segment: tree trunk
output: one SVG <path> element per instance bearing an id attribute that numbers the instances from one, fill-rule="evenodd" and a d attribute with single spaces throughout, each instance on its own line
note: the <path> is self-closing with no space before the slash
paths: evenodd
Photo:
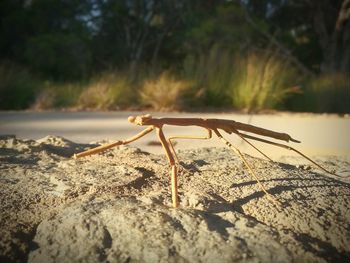
<path id="1" fill-rule="evenodd" d="M 314 15 L 314 23 L 315 29 L 319 36 L 320 44 L 323 54 L 323 61 L 321 65 L 321 71 L 325 73 L 334 73 L 339 72 L 346 73 L 350 73 L 350 18 L 350 0 L 344 0 L 338 13 L 334 16 L 336 20 L 331 25 L 327 24 L 326 16 L 333 16 L 329 13 L 332 9 L 331 3 L 328 0 L 328 4 L 317 2 Z"/>
<path id="2" fill-rule="evenodd" d="M 339 72 L 346 73 L 350 73 L 350 24 L 348 21 L 345 26 L 340 30 L 335 30 L 333 33 L 330 45 L 328 50 L 325 50 L 325 52 L 328 52 L 327 56 L 322 68 L 324 72 L 328 72 L 332 73 Z"/>

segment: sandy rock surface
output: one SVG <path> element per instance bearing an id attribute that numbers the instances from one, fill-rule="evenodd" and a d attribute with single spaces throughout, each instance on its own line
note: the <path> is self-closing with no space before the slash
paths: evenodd
<path id="1" fill-rule="evenodd" d="M 335 170 L 340 176 L 329 176 L 299 158 L 285 158 L 283 163 L 273 163 L 260 159 L 246 156 L 266 188 L 280 202 L 278 206 L 268 199 L 255 181 L 251 179 L 241 160 L 228 149 L 208 148 L 194 150 L 178 151 L 181 162 L 179 181 L 180 209 L 171 208 L 169 168 L 165 156 L 149 154 L 138 149 L 124 146 L 115 148 L 104 153 L 75 160 L 71 158 L 72 154 L 97 145 L 76 144 L 60 137 L 49 136 L 39 140 L 20 140 L 12 136 L 1 136 L 0 141 L 0 261 L 23 262 L 343 262 L 350 262 L 350 157 L 316 157 L 316 161 L 331 170 Z M 297 163 L 299 167 L 287 163 Z"/>

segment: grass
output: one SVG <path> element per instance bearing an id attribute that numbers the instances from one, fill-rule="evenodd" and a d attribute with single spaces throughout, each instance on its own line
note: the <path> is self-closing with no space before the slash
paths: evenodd
<path id="1" fill-rule="evenodd" d="M 41 90 L 38 94 L 34 103 L 31 108 L 37 110 L 68 108 L 82 110 L 109 110 L 118 109 L 124 105 L 127 105 L 130 99 L 129 95 L 130 95 L 129 83 L 127 77 L 117 72 L 108 71 L 101 74 L 84 83 L 59 83 L 46 81 Z"/>
<path id="2" fill-rule="evenodd" d="M 350 76 L 345 74 L 338 73 L 336 74 L 323 74 L 311 80 L 309 89 L 314 101 L 314 110 L 318 112 L 323 112 L 346 113 L 350 113 Z"/>
<path id="3" fill-rule="evenodd" d="M 298 84 L 300 79 L 297 73 L 294 69 L 288 62 L 281 59 L 274 53 L 270 51 L 266 51 L 251 53 L 246 55 L 242 54 L 237 54 L 222 49 L 215 45 L 208 53 L 197 56 L 188 56 L 184 62 L 183 69 L 183 76 L 188 79 L 194 82 L 194 87 L 201 96 L 193 96 L 202 100 L 203 104 L 207 106 L 230 106 L 236 109 L 242 109 L 249 112 L 254 111 L 259 111 L 265 109 L 274 109 L 282 105 L 287 97 L 291 94 L 299 91 Z"/>
<path id="4" fill-rule="evenodd" d="M 294 111 L 325 113 L 350 113 L 350 78 L 347 74 L 335 73 L 333 74 L 321 74 L 305 80 L 303 84 L 303 93 L 296 96 L 288 102 L 288 108 Z"/>
<path id="5" fill-rule="evenodd" d="M 218 47 L 214 47 L 206 54 L 188 56 L 184 61 L 181 68 L 174 72 L 167 71 L 157 74 L 149 68 L 142 68 L 138 74 L 139 78 L 133 81 L 130 72 L 116 70 L 103 72 L 87 80 L 79 82 L 55 82 L 44 80 L 34 77 L 31 73 L 21 66 L 7 62 L 0 63 L 0 109 L 24 109 L 31 108 L 37 110 L 47 109 L 112 110 L 136 108 L 165 111 L 200 108 L 229 107 L 250 112 L 255 112 L 267 109 L 284 109 L 300 111 L 350 113 L 350 77 L 344 74 L 323 74 L 308 80 L 299 75 L 297 71 L 286 61 L 281 58 L 275 53 L 267 50 L 248 54 L 236 54 L 223 50 Z M 300 92 L 295 96 L 290 95 Z"/>
<path id="6" fill-rule="evenodd" d="M 130 84 L 126 75 L 121 74 L 117 72 L 105 72 L 99 76 L 92 79 L 88 85 L 84 88 L 79 97 L 77 101 L 77 107 L 81 109 L 88 109 L 105 110 L 118 109 L 124 105 L 126 105 L 130 102 L 131 98 L 131 93 Z"/>
<path id="7" fill-rule="evenodd" d="M 168 72 L 162 72 L 158 78 L 154 79 L 146 80 L 142 88 L 139 93 L 141 98 L 142 103 L 146 106 L 151 106 L 154 110 L 167 111 L 180 109 L 183 103 L 182 96 L 191 86 L 190 82 L 181 79 L 177 79 Z"/>
<path id="8" fill-rule="evenodd" d="M 80 94 L 82 89 L 82 85 L 78 83 L 61 83 L 46 81 L 42 86 L 42 87 L 38 93 L 34 102 L 31 106 L 31 109 L 38 110 L 45 110 L 61 108 L 68 108 L 75 107 L 78 98 Z"/>
<path id="9" fill-rule="evenodd" d="M 244 109 L 249 112 L 258 111 L 265 109 L 275 109 L 282 105 L 285 100 L 290 94 L 300 92 L 300 89 L 298 85 L 301 80 L 296 70 L 286 61 L 284 61 L 275 54 L 271 52 L 265 52 L 263 53 L 252 53 L 244 57 L 240 57 L 236 59 L 236 69 L 230 84 L 231 97 L 234 107 L 240 109 Z"/>
<path id="10" fill-rule="evenodd" d="M 192 91 L 194 100 L 189 103 L 200 106 L 221 107 L 230 105 L 229 97 L 227 95 L 227 89 L 231 79 L 232 73 L 233 61 L 231 60 L 232 56 L 229 51 L 221 50 L 219 46 L 215 46 L 206 54 L 201 54 L 197 56 L 193 55 L 188 55 L 184 61 L 182 71 L 182 78 L 189 80 L 193 83 Z"/>

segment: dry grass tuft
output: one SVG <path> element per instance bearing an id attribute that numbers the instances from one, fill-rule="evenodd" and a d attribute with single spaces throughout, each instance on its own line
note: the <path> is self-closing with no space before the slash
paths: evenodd
<path id="1" fill-rule="evenodd" d="M 150 106 L 155 110 L 167 111 L 179 109 L 182 105 L 182 97 L 187 90 L 191 87 L 191 83 L 187 81 L 177 79 L 168 72 L 163 72 L 157 79 L 151 80 L 146 80 L 140 92 L 140 96 L 143 103 Z"/>
<path id="2" fill-rule="evenodd" d="M 92 81 L 81 93 L 77 102 L 77 107 L 83 109 L 109 110 L 110 109 L 118 109 L 123 103 L 126 99 L 129 88 L 129 83 L 127 77 L 117 73 L 111 72 L 107 72 Z"/>
<path id="3" fill-rule="evenodd" d="M 31 106 L 31 109 L 38 110 L 45 110 L 61 108 L 70 108 L 75 106 L 78 98 L 82 89 L 81 84 L 71 83 L 57 83 L 47 82 L 43 84 L 43 87 L 39 93 L 38 93 L 34 102 Z"/>

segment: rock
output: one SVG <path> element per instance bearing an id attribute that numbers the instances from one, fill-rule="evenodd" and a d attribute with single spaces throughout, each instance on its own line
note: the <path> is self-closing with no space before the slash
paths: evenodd
<path id="1" fill-rule="evenodd" d="M 276 262 L 290 262 L 292 258 L 287 250 L 279 241 L 280 237 L 278 232 L 251 218 L 234 211 L 230 211 L 219 215 L 198 210 L 188 209 L 174 209 L 161 205 L 148 205 L 130 198 L 122 198 L 117 200 L 93 202 L 73 205 L 65 209 L 52 219 L 45 220 L 39 225 L 34 241 L 40 247 L 29 255 L 29 262 L 200 262 L 235 262 L 239 261 Z"/>
<path id="2" fill-rule="evenodd" d="M 75 160 L 70 158 L 71 154 L 96 146 L 73 143 L 63 138 L 52 136 L 37 141 L 17 139 L 13 136 L 0 137 L 0 225 L 0 257 L 1 261 L 22 262 L 82 262 L 212 262 L 216 261 L 225 262 L 337 262 L 350 260 L 350 188 L 349 177 L 350 157 L 316 157 L 317 161 L 328 168 L 342 172 L 342 177 L 330 176 L 312 166 L 305 160 L 294 162 L 309 169 L 301 169 L 285 163 L 273 163 L 248 156 L 246 158 L 269 193 L 279 201 L 279 206 L 271 201 L 251 177 L 240 159 L 228 149 L 208 148 L 180 151 L 179 184 L 180 209 L 171 209 L 171 201 L 169 167 L 165 156 L 150 154 L 129 146 L 116 147 L 104 153 Z"/>

